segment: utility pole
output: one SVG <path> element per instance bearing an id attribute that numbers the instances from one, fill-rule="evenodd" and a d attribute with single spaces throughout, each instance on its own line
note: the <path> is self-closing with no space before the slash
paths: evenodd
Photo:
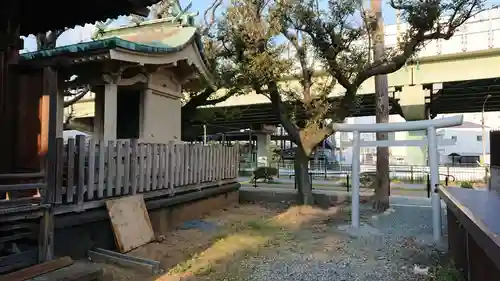
<path id="1" fill-rule="evenodd" d="M 377 147 L 377 160 L 376 164 L 377 176 L 377 188 L 375 196 L 374 208 L 381 211 L 389 208 L 390 183 L 389 178 L 389 147 Z M 382 0 L 371 0 L 371 11 L 376 21 L 376 27 L 373 33 L 373 58 L 375 62 L 384 56 L 385 43 L 384 24 L 382 13 Z M 387 75 L 379 75 L 375 77 L 375 86 L 376 116 L 376 123 L 389 123 L 389 109 L 388 84 Z M 376 133 L 376 137 L 377 141 L 388 139 L 388 134 L 385 132 L 381 133 Z"/>

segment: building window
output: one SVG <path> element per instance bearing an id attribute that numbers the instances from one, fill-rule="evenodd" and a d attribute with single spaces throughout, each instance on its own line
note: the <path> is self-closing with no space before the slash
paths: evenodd
<path id="1" fill-rule="evenodd" d="M 457 141 L 457 136 L 453 136 L 450 138 L 454 141 Z"/>
<path id="2" fill-rule="evenodd" d="M 479 135 L 477 137 L 476 135 L 477 141 L 482 141 L 482 137 L 483 136 Z"/>

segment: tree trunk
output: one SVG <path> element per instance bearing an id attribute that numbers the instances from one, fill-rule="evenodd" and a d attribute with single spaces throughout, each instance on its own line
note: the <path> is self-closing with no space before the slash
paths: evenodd
<path id="1" fill-rule="evenodd" d="M 294 166 L 298 192 L 302 205 L 314 205 L 314 198 L 312 192 L 312 184 L 310 180 L 308 162 L 309 164 L 309 156 L 301 148 L 297 148 L 296 150 Z"/>
<path id="2" fill-rule="evenodd" d="M 376 167 L 377 173 L 375 195 L 373 204 L 373 208 L 378 211 L 383 211 L 389 208 L 389 194 L 390 190 L 389 171 L 389 147 L 377 147 L 377 160 Z M 376 101 L 376 123 L 389 123 L 389 100 L 387 75 L 379 75 L 375 77 Z M 374 60 L 380 60 L 384 54 L 384 26 L 381 7 L 381 1 L 377 0 L 372 0 L 372 8 L 377 21 L 377 26 L 374 38 Z M 376 138 L 378 140 L 388 140 L 386 131 L 381 133 L 377 133 Z"/>

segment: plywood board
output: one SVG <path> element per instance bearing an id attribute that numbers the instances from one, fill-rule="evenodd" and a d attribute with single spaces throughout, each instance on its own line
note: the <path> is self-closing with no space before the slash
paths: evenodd
<path id="1" fill-rule="evenodd" d="M 107 200 L 106 205 L 111 222 L 118 248 L 120 252 L 124 253 L 155 240 L 155 238 L 150 219 L 145 204 L 144 199 L 142 195 L 135 195 L 112 200 Z"/>

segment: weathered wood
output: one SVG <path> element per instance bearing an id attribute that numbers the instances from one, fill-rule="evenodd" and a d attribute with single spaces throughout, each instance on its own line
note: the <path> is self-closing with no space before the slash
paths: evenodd
<path id="1" fill-rule="evenodd" d="M 0 276 L 0 281 L 22 281 L 36 277 L 56 270 L 73 264 L 73 260 L 69 257 L 64 257 L 49 261 L 48 261 L 26 268 L 6 275 Z"/>
<path id="2" fill-rule="evenodd" d="M 38 248 L 38 262 L 44 262 L 52 260 L 54 256 L 54 243 L 53 245 L 54 237 L 54 213 L 52 207 L 47 208 L 43 209 L 42 217 L 40 219 L 39 239 Z"/>
<path id="3" fill-rule="evenodd" d="M 152 156 L 152 144 L 146 144 L 146 166 L 145 185 L 145 191 L 149 191 L 151 190 L 152 170 L 152 161 L 154 160 Z"/>
<path id="4" fill-rule="evenodd" d="M 84 199 L 85 189 L 85 169 L 86 149 L 85 136 L 79 134 L 76 138 L 76 143 L 78 150 L 78 154 L 77 167 L 78 171 L 77 190 L 77 200 L 78 204 L 79 204 L 83 203 Z"/>
<path id="5" fill-rule="evenodd" d="M 106 205 L 117 243 L 119 251 L 123 253 L 153 241 L 155 237 L 143 197 L 142 195 L 137 195 L 133 196 L 129 196 L 118 199 L 106 201 Z"/>
<path id="6" fill-rule="evenodd" d="M 188 185 L 189 183 L 190 177 L 189 179 L 190 171 L 190 167 L 189 163 L 190 155 L 190 145 L 188 144 L 184 145 L 183 146 L 184 151 L 183 156 L 183 165 L 184 169 L 183 174 L 183 179 L 182 185 Z"/>
<path id="7" fill-rule="evenodd" d="M 239 157 L 239 151 L 237 147 L 229 147 L 219 144 L 214 145 L 192 144 L 176 144 L 172 142 L 168 144 L 137 143 L 137 141 L 130 142 L 121 140 L 116 142 L 109 141 L 106 146 L 101 142 L 91 140 L 87 150 L 85 145 L 79 146 L 80 142 L 85 143 L 82 135 L 76 146 L 73 138 L 68 141 L 66 162 L 67 170 L 67 203 L 77 202 L 81 204 L 84 200 L 93 200 L 106 197 L 120 196 L 164 189 L 169 189 L 173 195 L 179 187 L 212 182 L 220 182 L 226 179 L 232 179 L 237 177 Z M 14 187 L 17 188 L 33 188 L 30 183 L 25 187 Z"/>
<path id="8" fill-rule="evenodd" d="M 88 173 L 87 194 L 87 199 L 91 201 L 94 197 L 95 189 L 95 174 L 96 166 L 95 168 L 96 160 L 96 143 L 95 139 L 91 138 L 89 142 L 88 167 Z"/>
<path id="9" fill-rule="evenodd" d="M 47 175 L 43 172 L 39 172 L 41 173 L 25 173 L 7 174 L 0 174 L 0 179 L 3 180 L 8 179 L 6 180 L 17 179 L 41 179 L 45 177 Z"/>
<path id="10" fill-rule="evenodd" d="M 49 204 L 55 203 L 55 193 L 53 189 L 56 187 L 57 159 L 56 151 L 57 153 L 56 141 L 58 134 L 58 98 L 59 94 L 58 83 L 58 71 L 52 67 L 45 67 L 43 71 L 43 80 L 44 94 L 49 96 L 50 101 L 49 104 L 50 111 L 49 111 L 48 146 L 48 163 L 47 188 L 44 193 L 43 202 Z"/>
<path id="11" fill-rule="evenodd" d="M 64 162 L 64 139 L 62 138 L 57 138 L 56 143 L 56 166 L 55 168 L 56 172 L 55 179 L 55 203 L 57 204 L 61 204 L 63 200 L 63 178 L 64 170 L 63 172 Z"/>
<path id="12" fill-rule="evenodd" d="M 145 188 L 145 170 L 146 172 L 145 165 L 145 148 L 146 150 L 145 144 L 141 143 L 138 147 L 139 155 L 139 174 L 138 181 L 139 185 L 138 188 L 138 192 L 143 192 Z"/>
<path id="13" fill-rule="evenodd" d="M 104 196 L 105 183 L 106 167 L 106 150 L 105 143 L 102 139 L 99 142 L 99 154 L 98 175 L 98 185 L 97 190 L 98 198 L 103 198 Z"/>
<path id="14" fill-rule="evenodd" d="M 151 190 L 155 190 L 157 189 L 158 179 L 158 163 L 157 165 L 159 151 L 158 150 L 158 144 L 152 144 L 152 153 L 151 175 L 152 177 Z"/>
<path id="15" fill-rule="evenodd" d="M 134 195 L 137 193 L 138 189 L 138 181 L 139 179 L 137 174 L 138 168 L 138 145 L 136 140 L 132 140 L 131 143 L 131 151 L 132 149 L 130 165 L 131 169 L 130 168 L 131 186 L 131 194 Z"/>
<path id="16" fill-rule="evenodd" d="M 173 181 L 173 188 L 174 188 L 179 185 L 179 170 L 180 168 L 178 159 L 179 151 L 179 145 L 175 144 L 173 146 L 173 152 L 172 156 L 173 158 L 172 162 L 174 170 Z"/>
<path id="17" fill-rule="evenodd" d="M 107 163 L 106 184 L 106 196 L 109 197 L 113 196 L 114 179 L 114 156 L 115 152 L 114 145 L 114 141 L 108 141 L 107 152 Z"/>
<path id="18" fill-rule="evenodd" d="M 167 167 L 168 171 L 168 187 L 171 193 L 171 195 L 174 191 L 175 165 L 175 161 L 174 152 L 175 146 L 173 141 L 170 141 L 168 145 Z"/>
<path id="19" fill-rule="evenodd" d="M 202 172 L 201 170 L 202 175 L 201 182 L 203 182 L 203 183 L 207 181 L 207 174 L 208 164 L 206 160 L 207 160 L 207 147 L 208 146 L 204 145 L 202 147 L 202 161 L 201 159 L 202 167 Z"/>
<path id="20" fill-rule="evenodd" d="M 69 140 L 68 138 L 67 149 L 67 182 L 66 197 L 66 201 L 70 203 L 73 202 L 74 192 L 74 183 L 75 161 L 75 154 L 76 150 L 75 143 L 75 139 L 70 138 Z"/>
<path id="21" fill-rule="evenodd" d="M 126 141 L 124 144 L 123 152 L 124 156 L 123 171 L 123 194 L 125 195 L 130 194 L 131 176 L 130 168 L 131 146 L 130 142 Z"/>
<path id="22" fill-rule="evenodd" d="M 119 196 L 123 194 L 122 192 L 123 170 L 123 141 L 118 140 L 116 143 L 116 159 L 115 163 L 116 167 L 115 171 L 116 181 L 115 191 L 114 196 Z"/>
<path id="23" fill-rule="evenodd" d="M 199 185 L 200 183 L 201 176 L 200 173 L 201 169 L 199 168 L 202 166 L 200 154 L 201 150 L 200 151 L 200 146 L 197 142 L 197 144 L 195 144 L 195 156 L 194 160 L 195 170 L 194 176 L 195 174 L 194 182 Z"/>

